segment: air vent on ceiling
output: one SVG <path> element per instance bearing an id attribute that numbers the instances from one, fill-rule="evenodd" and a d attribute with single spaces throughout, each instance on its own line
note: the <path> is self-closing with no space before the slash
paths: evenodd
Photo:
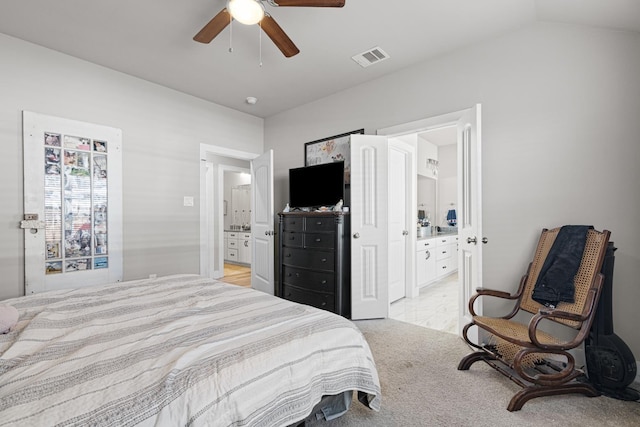
<path id="1" fill-rule="evenodd" d="M 378 63 L 384 60 L 389 58 L 389 55 L 385 52 L 379 47 L 375 47 L 371 49 L 362 53 L 356 55 L 351 58 L 362 67 L 367 67 L 374 64 Z"/>

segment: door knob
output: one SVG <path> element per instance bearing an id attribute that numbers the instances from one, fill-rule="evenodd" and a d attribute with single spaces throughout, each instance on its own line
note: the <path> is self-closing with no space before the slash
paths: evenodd
<path id="1" fill-rule="evenodd" d="M 402 235 L 405 236 L 409 234 L 407 230 L 403 230 Z"/>
<path id="2" fill-rule="evenodd" d="M 474 243 L 472 244 L 477 244 L 477 238 L 474 236 L 473 238 L 469 237 L 467 239 L 467 243 L 469 244 Z"/>
<path id="3" fill-rule="evenodd" d="M 482 239 L 482 243 L 484 244 L 488 243 L 488 238 L 484 237 Z"/>
<path id="4" fill-rule="evenodd" d="M 357 232 L 355 233 L 354 233 L 353 237 L 354 239 L 358 239 L 360 236 L 361 235 Z"/>

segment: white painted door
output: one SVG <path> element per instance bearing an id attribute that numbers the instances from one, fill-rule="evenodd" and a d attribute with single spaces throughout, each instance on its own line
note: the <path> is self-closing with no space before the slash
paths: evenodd
<path id="1" fill-rule="evenodd" d="M 460 330 L 472 320 L 468 308 L 468 302 L 477 287 L 482 287 L 482 247 L 483 237 L 482 233 L 481 166 L 481 108 L 479 104 L 474 107 L 465 111 L 457 122 L 458 143 L 457 158 L 459 174 L 458 187 L 458 224 L 459 246 L 458 256 L 459 278 L 462 290 L 459 301 L 461 305 L 459 324 Z M 478 314 L 482 313 L 482 308 L 479 304 L 475 309 Z M 471 328 L 470 334 L 477 333 L 477 328 Z"/>
<path id="2" fill-rule="evenodd" d="M 388 285 L 389 281 L 388 264 L 389 257 L 388 236 L 388 206 L 389 202 L 388 183 L 388 141 L 386 137 L 366 135 L 352 135 L 351 140 L 351 258 L 352 270 L 351 281 L 352 319 L 387 318 L 389 311 L 389 300 Z"/>
<path id="3" fill-rule="evenodd" d="M 122 281 L 122 180 L 121 163 L 122 153 L 121 130 L 109 127 L 23 111 L 24 178 L 24 219 L 34 218 L 21 224 L 25 231 L 25 294 Z"/>
<path id="4" fill-rule="evenodd" d="M 393 302 L 407 296 L 409 291 L 415 286 L 414 279 L 414 257 L 409 255 L 414 253 L 415 241 L 411 238 L 414 228 L 409 224 L 415 224 L 411 215 L 413 203 L 411 177 L 415 175 L 413 164 L 413 156 L 416 150 L 408 144 L 396 139 L 390 139 L 388 143 L 389 175 L 388 225 L 389 229 L 389 301 Z"/>
<path id="5" fill-rule="evenodd" d="M 273 149 L 251 161 L 252 202 L 251 241 L 252 258 L 251 283 L 252 288 L 274 295 L 274 227 L 273 176 Z"/>

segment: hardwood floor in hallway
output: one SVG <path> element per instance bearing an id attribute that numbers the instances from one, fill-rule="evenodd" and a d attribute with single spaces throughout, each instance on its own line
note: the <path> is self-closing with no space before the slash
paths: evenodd
<path id="1" fill-rule="evenodd" d="M 224 263 L 224 276 L 220 280 L 226 283 L 234 284 L 240 286 L 247 287 L 251 287 L 251 269 L 250 267 L 234 264 Z"/>

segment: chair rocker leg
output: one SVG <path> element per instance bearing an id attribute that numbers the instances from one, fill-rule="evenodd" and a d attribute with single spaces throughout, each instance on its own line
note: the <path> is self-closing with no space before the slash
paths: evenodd
<path id="1" fill-rule="evenodd" d="M 580 393 L 588 397 L 597 397 L 601 395 L 591 384 L 585 383 L 576 383 L 553 386 L 529 386 L 514 395 L 508 405 L 507 409 L 511 412 L 520 410 L 526 402 L 534 398 L 548 396 L 564 394 Z"/>
<path id="2" fill-rule="evenodd" d="M 466 356 L 460 361 L 457 370 L 468 370 L 472 364 L 478 361 L 496 360 L 496 357 L 484 351 L 476 351 Z"/>

